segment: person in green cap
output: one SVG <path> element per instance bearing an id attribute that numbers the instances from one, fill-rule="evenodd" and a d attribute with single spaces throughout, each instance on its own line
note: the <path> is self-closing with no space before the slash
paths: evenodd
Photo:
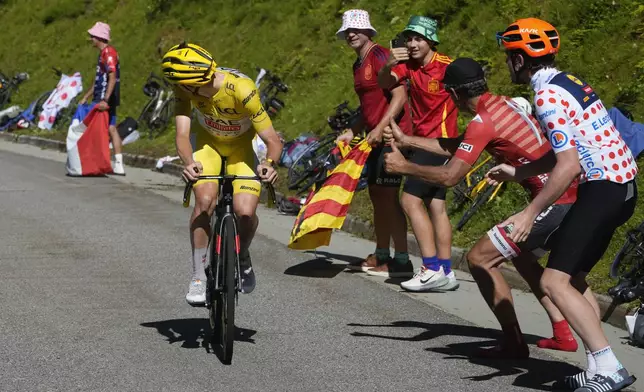
<path id="1" fill-rule="evenodd" d="M 458 111 L 448 92 L 446 92 L 442 81 L 447 67 L 453 61 L 447 56 L 437 53 L 436 48 L 440 41 L 437 34 L 438 24 L 434 19 L 423 16 L 412 16 L 402 34 L 406 41 L 404 47 L 392 47 L 387 64 L 378 71 L 378 82 L 381 87 L 389 89 L 404 81 L 409 81 L 409 90 L 414 136 L 429 138 L 454 138 L 458 136 L 457 120 Z M 455 290 L 459 285 L 451 268 L 451 239 L 452 228 L 445 208 L 446 187 L 426 182 L 410 175 L 405 182 L 401 199 L 401 204 L 409 219 L 422 255 L 423 265 L 413 278 L 400 284 L 402 288 L 410 291 Z M 446 158 L 421 149 L 412 149 L 410 160 L 415 164 L 427 166 L 440 166 L 446 164 Z M 371 275 L 384 274 L 388 273 L 387 264 L 367 271 Z"/>

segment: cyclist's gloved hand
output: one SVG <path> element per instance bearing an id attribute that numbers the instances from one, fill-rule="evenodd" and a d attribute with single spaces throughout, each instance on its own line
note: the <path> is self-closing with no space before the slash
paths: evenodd
<path id="1" fill-rule="evenodd" d="M 202 174 L 203 170 L 203 167 L 201 163 L 196 161 L 184 166 L 183 175 L 184 180 L 189 181 L 193 181 L 197 180 L 197 177 Z"/>
<path id="2" fill-rule="evenodd" d="M 257 171 L 259 176 L 262 180 L 262 181 L 274 184 L 278 178 L 278 173 L 273 166 L 271 161 L 265 160 L 257 167 Z"/>
<path id="3" fill-rule="evenodd" d="M 488 184 L 495 186 L 501 182 L 508 181 L 517 181 L 516 177 L 516 168 L 507 164 L 501 164 L 494 167 L 488 171 L 485 175 Z"/>

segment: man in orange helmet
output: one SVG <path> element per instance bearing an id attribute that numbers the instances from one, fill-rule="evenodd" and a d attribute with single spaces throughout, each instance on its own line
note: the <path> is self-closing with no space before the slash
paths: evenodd
<path id="1" fill-rule="evenodd" d="M 549 23 L 538 19 L 530 18 L 516 21 L 496 36 L 506 52 L 506 60 L 513 83 L 530 84 L 535 92 L 534 102 L 536 114 L 541 126 L 547 133 L 553 152 L 536 161 L 520 167 L 513 167 L 505 164 L 497 166 L 488 173 L 491 182 L 512 180 L 517 181 L 542 173 L 550 172 L 548 180 L 543 189 L 524 210 L 507 219 L 502 225 L 509 227 L 511 241 L 521 242 L 526 239 L 539 212 L 557 200 L 575 179 L 580 178 L 577 199 L 561 223 L 558 234 L 551 245 L 551 253 L 540 283 L 543 291 L 556 305 L 584 343 L 588 359 L 588 370 L 565 378 L 562 386 L 581 392 L 600 392 L 619 391 L 636 381 L 616 358 L 601 327 L 598 305 L 584 280 L 575 278 L 587 275 L 604 254 L 616 229 L 627 221 L 633 214 L 638 196 L 634 178 L 638 170 L 634 158 L 613 124 L 600 98 L 590 85 L 571 74 L 555 68 L 554 60 L 560 46 L 559 32 Z"/>

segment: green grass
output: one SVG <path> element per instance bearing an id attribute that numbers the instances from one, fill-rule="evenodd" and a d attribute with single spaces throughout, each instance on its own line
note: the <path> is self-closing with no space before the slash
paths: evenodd
<path id="1" fill-rule="evenodd" d="M 14 103 L 26 106 L 43 92 L 54 87 L 57 81 L 49 67 L 56 66 L 67 72 L 81 71 L 86 89 L 92 81 L 97 52 L 87 41 L 86 31 L 99 19 L 112 26 L 113 44 L 120 53 L 122 94 L 119 118 L 137 117 L 147 99 L 141 88 L 151 71 L 159 72 L 160 54 L 182 39 L 193 41 L 209 49 L 220 65 L 236 68 L 255 78 L 255 67 L 264 67 L 281 75 L 292 90 L 284 97 L 286 108 L 274 122 L 276 129 L 291 137 L 307 131 L 320 132 L 326 128 L 325 120 L 337 104 L 347 99 L 355 108 L 357 99 L 353 90 L 351 66 L 356 55 L 333 35 L 340 26 L 342 12 L 350 8 L 365 8 L 370 12 L 373 24 L 379 33 L 375 40 L 384 45 L 402 28 L 411 14 L 434 15 L 440 22 L 440 51 L 453 57 L 468 56 L 488 61 L 491 66 L 489 81 L 492 91 L 501 94 L 531 96 L 527 88 L 510 84 L 502 53 L 496 45 L 494 34 L 519 17 L 533 16 L 547 19 L 556 25 L 562 35 L 562 52 L 558 59 L 560 67 L 578 74 L 592 84 L 607 105 L 623 104 L 642 122 L 644 118 L 644 6 L 637 0 L 608 1 L 604 0 L 535 1 L 523 0 L 430 0 L 423 2 L 407 0 L 280 0 L 226 2 L 187 0 L 5 0 L 0 2 L 3 20 L 10 21 L 0 40 L 0 71 L 10 75 L 26 70 L 31 77 L 13 98 Z M 520 187 L 513 184 L 496 200 L 479 213 L 462 232 L 454 232 L 454 245 L 469 247 L 491 226 L 525 204 L 527 199 Z M 594 288 L 602 290 L 611 285 L 606 267 L 621 244 L 625 230 L 644 220 L 644 210 L 639 202 L 635 216 L 618 232 L 606 255 L 591 277 Z M 126 152 L 162 156 L 175 153 L 172 129 L 158 139 L 138 141 L 125 147 Z M 355 195 L 350 213 L 370 220 L 371 208 L 366 191 Z M 64 140 L 65 131 L 37 133 Z M 452 218 L 455 225 L 460 216 Z"/>

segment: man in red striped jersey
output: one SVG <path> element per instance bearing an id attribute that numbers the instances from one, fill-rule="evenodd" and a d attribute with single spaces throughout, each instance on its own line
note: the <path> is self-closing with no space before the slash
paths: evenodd
<path id="1" fill-rule="evenodd" d="M 390 88 L 404 81 L 408 81 L 414 135 L 426 138 L 453 137 L 458 136 L 457 121 L 458 111 L 443 86 L 442 80 L 446 68 L 451 60 L 447 57 L 436 52 L 436 47 L 439 43 L 437 21 L 423 16 L 412 16 L 403 32 L 406 42 L 405 47 L 392 48 L 389 60 L 378 74 L 378 80 L 381 87 Z M 413 175 L 407 177 L 401 198 L 401 203 L 409 219 L 423 259 L 423 267 L 417 275 L 398 275 L 413 278 L 401 284 L 404 289 L 416 291 L 439 290 L 454 290 L 459 286 L 451 267 L 451 226 L 445 205 L 446 189 L 442 186 L 425 182 Z M 444 157 L 419 149 L 412 149 L 411 161 L 421 165 L 441 166 L 447 161 Z M 392 268 L 385 265 L 366 271 L 370 275 L 392 276 Z"/>
<path id="2" fill-rule="evenodd" d="M 483 70 L 477 62 L 468 58 L 458 58 L 447 67 L 444 82 L 454 101 L 460 109 L 475 115 L 462 136 L 455 138 L 430 139 L 406 136 L 399 131 L 395 122 L 385 132 L 386 141 L 394 137 L 393 152 L 385 156 L 386 170 L 391 173 L 406 174 L 412 173 L 426 181 L 450 187 L 458 183 L 475 163 L 485 148 L 497 161 L 517 167 L 539 159 L 551 151 L 550 145 L 542 133 L 535 118 L 518 106 L 512 98 L 489 94 Z M 483 296 L 499 321 L 504 332 L 504 340 L 499 346 L 480 352 L 481 356 L 501 358 L 524 358 L 529 356 L 529 349 L 523 338 L 514 309 L 510 288 L 498 269 L 504 260 L 512 260 L 548 313 L 557 328 L 555 338 L 559 338 L 564 344 L 560 347 L 549 347 L 570 351 L 577 351 L 577 344 L 566 321 L 557 308 L 542 292 L 539 284 L 543 269 L 537 262 L 547 248 L 549 240 L 576 199 L 576 183 L 573 183 L 563 195 L 538 216 L 527 240 L 516 244 L 510 240 L 503 227 L 496 225 L 471 249 L 467 256 L 471 272 L 477 283 Z M 406 160 L 397 148 L 412 146 L 452 158 L 445 166 L 437 167 L 420 166 Z M 548 174 L 525 178 L 521 184 L 533 200 L 543 188 Z M 543 346 L 551 339 L 545 339 L 539 346 Z"/>
<path id="3" fill-rule="evenodd" d="M 364 129 L 368 132 L 367 139 L 373 148 L 366 163 L 368 176 L 369 195 L 373 205 L 373 217 L 376 240 L 376 248 L 374 254 L 369 255 L 366 259 L 349 265 L 349 269 L 364 271 L 380 265 L 395 262 L 402 266 L 407 265 L 411 266 L 407 250 L 407 222 L 399 202 L 399 190 L 402 180 L 401 176 L 387 174 L 384 169 L 384 152 L 390 152 L 391 148 L 382 144 L 383 129 L 389 124 L 391 118 L 395 118 L 404 132 L 411 133 L 411 118 L 407 98 L 406 86 L 401 84 L 389 90 L 379 87 L 377 79 L 378 71 L 385 65 L 389 56 L 389 50 L 372 41 L 377 32 L 371 25 L 368 12 L 360 9 L 354 9 L 344 12 L 342 25 L 336 34 L 339 39 L 344 39 L 349 47 L 355 51 L 358 57 L 353 65 L 354 89 L 359 98 L 362 117 L 352 128 L 360 131 Z M 337 139 L 351 142 L 354 135 L 354 130 L 349 130 Z M 395 252 L 393 260 L 390 255 L 390 243 L 393 238 Z"/>

